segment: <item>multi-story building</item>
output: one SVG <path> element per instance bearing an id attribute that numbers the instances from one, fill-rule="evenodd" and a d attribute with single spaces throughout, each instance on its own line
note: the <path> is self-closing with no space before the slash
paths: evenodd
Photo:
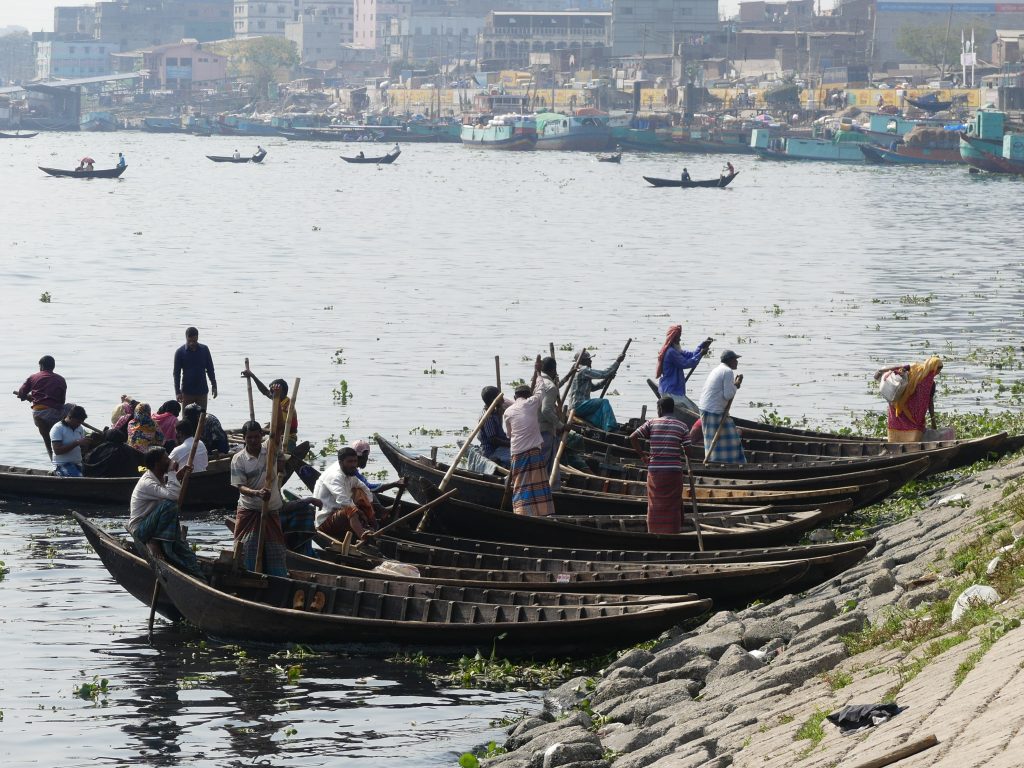
<path id="1" fill-rule="evenodd" d="M 93 37 L 95 29 L 95 6 L 55 6 L 54 11 L 54 35 L 58 37 Z"/>
<path id="2" fill-rule="evenodd" d="M 185 39 L 177 43 L 157 46 L 147 49 L 115 54 L 114 58 L 122 71 L 144 71 L 148 72 L 146 84 L 147 88 L 170 90 L 185 94 L 197 88 L 214 88 L 222 85 L 228 80 L 227 69 L 227 58 L 208 49 L 194 39 Z"/>
<path id="3" fill-rule="evenodd" d="M 300 18 L 301 0 L 233 0 L 233 29 L 235 38 L 248 38 L 262 36 L 285 36 L 287 24 Z"/>
<path id="4" fill-rule="evenodd" d="M 38 79 L 87 77 L 110 74 L 115 72 L 111 56 L 120 50 L 118 43 L 91 38 L 84 38 L 79 40 L 53 40 L 38 42 L 36 46 L 36 75 Z"/>
<path id="5" fill-rule="evenodd" d="M 36 69 L 35 54 L 35 47 L 32 37 L 24 30 L 0 34 L 0 84 L 6 85 L 15 82 L 24 82 L 34 78 Z"/>
<path id="6" fill-rule="evenodd" d="M 407 62 L 452 60 L 473 56 L 476 49 L 476 40 L 484 25 L 484 19 L 479 16 L 462 14 L 457 4 L 439 4 L 432 1 L 414 0 L 404 15 L 391 19 L 388 50 L 389 59 L 395 59 Z"/>
<path id="7" fill-rule="evenodd" d="M 608 12 L 565 11 L 561 12 L 509 11 L 494 11 L 488 15 L 479 39 L 478 55 L 480 59 L 500 62 L 508 68 L 528 66 L 531 53 L 574 50 L 574 63 L 578 66 L 604 61 L 612 45 L 612 14 Z"/>
<path id="8" fill-rule="evenodd" d="M 131 50 L 175 42 L 188 37 L 202 41 L 222 39 L 231 35 L 231 0 L 111 0 L 96 3 L 93 38 L 117 41 L 122 50 Z"/>
<path id="9" fill-rule="evenodd" d="M 410 0 L 354 0 L 354 24 L 353 45 L 357 48 L 383 51 L 388 42 L 391 33 L 392 19 L 401 18 L 409 14 Z"/>
<path id="10" fill-rule="evenodd" d="M 296 44 L 301 63 L 336 61 L 345 58 L 343 49 L 351 44 L 353 31 L 353 0 L 340 0 L 336 2 L 321 0 L 317 2 L 305 2 L 297 21 L 287 22 L 285 37 Z"/>
<path id="11" fill-rule="evenodd" d="M 679 45 L 698 36 L 713 33 L 719 29 L 718 0 L 612 0 L 612 19 L 613 55 L 617 57 L 653 54 L 673 54 Z"/>

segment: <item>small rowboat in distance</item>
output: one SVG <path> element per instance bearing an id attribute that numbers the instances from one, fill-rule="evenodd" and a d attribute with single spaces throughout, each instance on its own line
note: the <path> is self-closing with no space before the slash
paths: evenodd
<path id="1" fill-rule="evenodd" d="M 665 179 L 661 178 L 644 176 L 643 178 L 652 185 L 656 187 L 704 188 L 726 188 L 738 174 L 738 171 L 731 174 L 708 180 L 692 180 L 686 181 L 679 179 Z"/>
<path id="2" fill-rule="evenodd" d="M 597 158 L 598 162 L 611 163 L 620 163 L 622 157 L 622 153 L 620 152 L 613 155 L 603 156 L 599 155 Z"/>
<path id="3" fill-rule="evenodd" d="M 0 132 L 0 139 L 29 139 L 34 137 L 38 135 L 38 132 L 34 132 L 30 133 L 22 134 L 21 133 L 11 134 Z"/>
<path id="4" fill-rule="evenodd" d="M 361 156 L 351 157 L 341 156 L 344 161 L 348 163 L 365 164 L 391 164 L 398 158 L 401 153 L 400 149 L 379 157 L 359 157 Z"/>
<path id="5" fill-rule="evenodd" d="M 91 171 L 65 170 L 39 166 L 39 169 L 51 176 L 58 177 L 81 178 L 85 179 L 98 178 L 118 178 L 123 174 L 127 166 L 96 170 Z"/>
<path id="6" fill-rule="evenodd" d="M 229 156 L 215 156 L 207 155 L 207 158 L 216 163 L 247 163 L 251 162 L 260 164 L 267 154 L 265 150 L 250 156 L 237 157 Z"/>

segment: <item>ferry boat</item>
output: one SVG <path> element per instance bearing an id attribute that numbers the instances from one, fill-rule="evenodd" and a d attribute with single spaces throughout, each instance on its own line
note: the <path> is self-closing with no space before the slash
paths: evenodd
<path id="1" fill-rule="evenodd" d="M 492 118 L 485 124 L 463 125 L 461 131 L 461 140 L 464 145 L 485 148 L 507 150 L 534 150 L 537 144 L 537 122 L 532 116 L 513 114 L 507 114 Z"/>
<path id="2" fill-rule="evenodd" d="M 580 116 L 546 112 L 537 114 L 535 118 L 537 138 L 536 146 L 537 150 L 557 150 L 594 152 L 606 149 L 611 141 L 611 132 L 606 120 L 596 116 Z"/>
<path id="3" fill-rule="evenodd" d="M 861 144 L 860 149 L 869 163 L 882 164 L 958 164 L 964 162 L 959 150 L 959 134 L 941 127 L 931 127 L 919 126 L 904 136 L 904 141 L 895 147 L 886 148 L 871 144 Z"/>
<path id="4" fill-rule="evenodd" d="M 994 110 L 979 110 L 960 138 L 959 148 L 962 158 L 967 162 L 978 167 L 987 162 L 986 155 L 1001 155 L 1003 148 L 1003 137 L 1005 129 L 1005 113 Z"/>
<path id="5" fill-rule="evenodd" d="M 849 131 L 839 131 L 830 139 L 814 137 L 806 138 L 793 136 L 772 138 L 769 128 L 756 128 L 751 133 L 751 146 L 762 159 L 792 159 L 840 162 L 863 162 L 864 158 L 859 145 L 869 140 L 860 133 Z"/>

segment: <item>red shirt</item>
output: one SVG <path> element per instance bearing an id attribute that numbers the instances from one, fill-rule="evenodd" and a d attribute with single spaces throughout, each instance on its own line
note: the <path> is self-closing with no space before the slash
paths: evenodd
<path id="1" fill-rule="evenodd" d="M 17 393 L 20 400 L 29 400 L 35 407 L 60 409 L 65 403 L 67 384 L 63 377 L 51 371 L 40 371 L 27 378 Z"/>

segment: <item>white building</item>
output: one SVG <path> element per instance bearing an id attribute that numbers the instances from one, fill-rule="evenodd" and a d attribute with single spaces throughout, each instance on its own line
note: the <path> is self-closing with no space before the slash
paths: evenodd
<path id="1" fill-rule="evenodd" d="M 119 45 L 113 42 L 90 39 L 73 41 L 53 41 L 38 42 L 36 46 L 36 79 L 63 78 L 76 78 L 110 74 L 115 71 L 111 54 L 119 52 Z"/>
<path id="2" fill-rule="evenodd" d="M 263 36 L 285 36 L 286 24 L 298 18 L 301 5 L 300 0 L 236 0 L 234 4 L 234 37 L 240 39 Z"/>
<path id="3" fill-rule="evenodd" d="M 695 37 L 714 32 L 719 29 L 718 0 L 612 0 L 612 17 L 613 57 L 649 54 L 672 54 L 674 45 L 694 42 Z"/>
<path id="4" fill-rule="evenodd" d="M 322 0 L 318 2 L 307 2 L 304 6 L 298 20 L 286 23 L 286 38 L 296 44 L 300 58 L 303 63 L 344 59 L 342 48 L 353 41 L 353 9 L 354 5 L 352 0 Z"/>

